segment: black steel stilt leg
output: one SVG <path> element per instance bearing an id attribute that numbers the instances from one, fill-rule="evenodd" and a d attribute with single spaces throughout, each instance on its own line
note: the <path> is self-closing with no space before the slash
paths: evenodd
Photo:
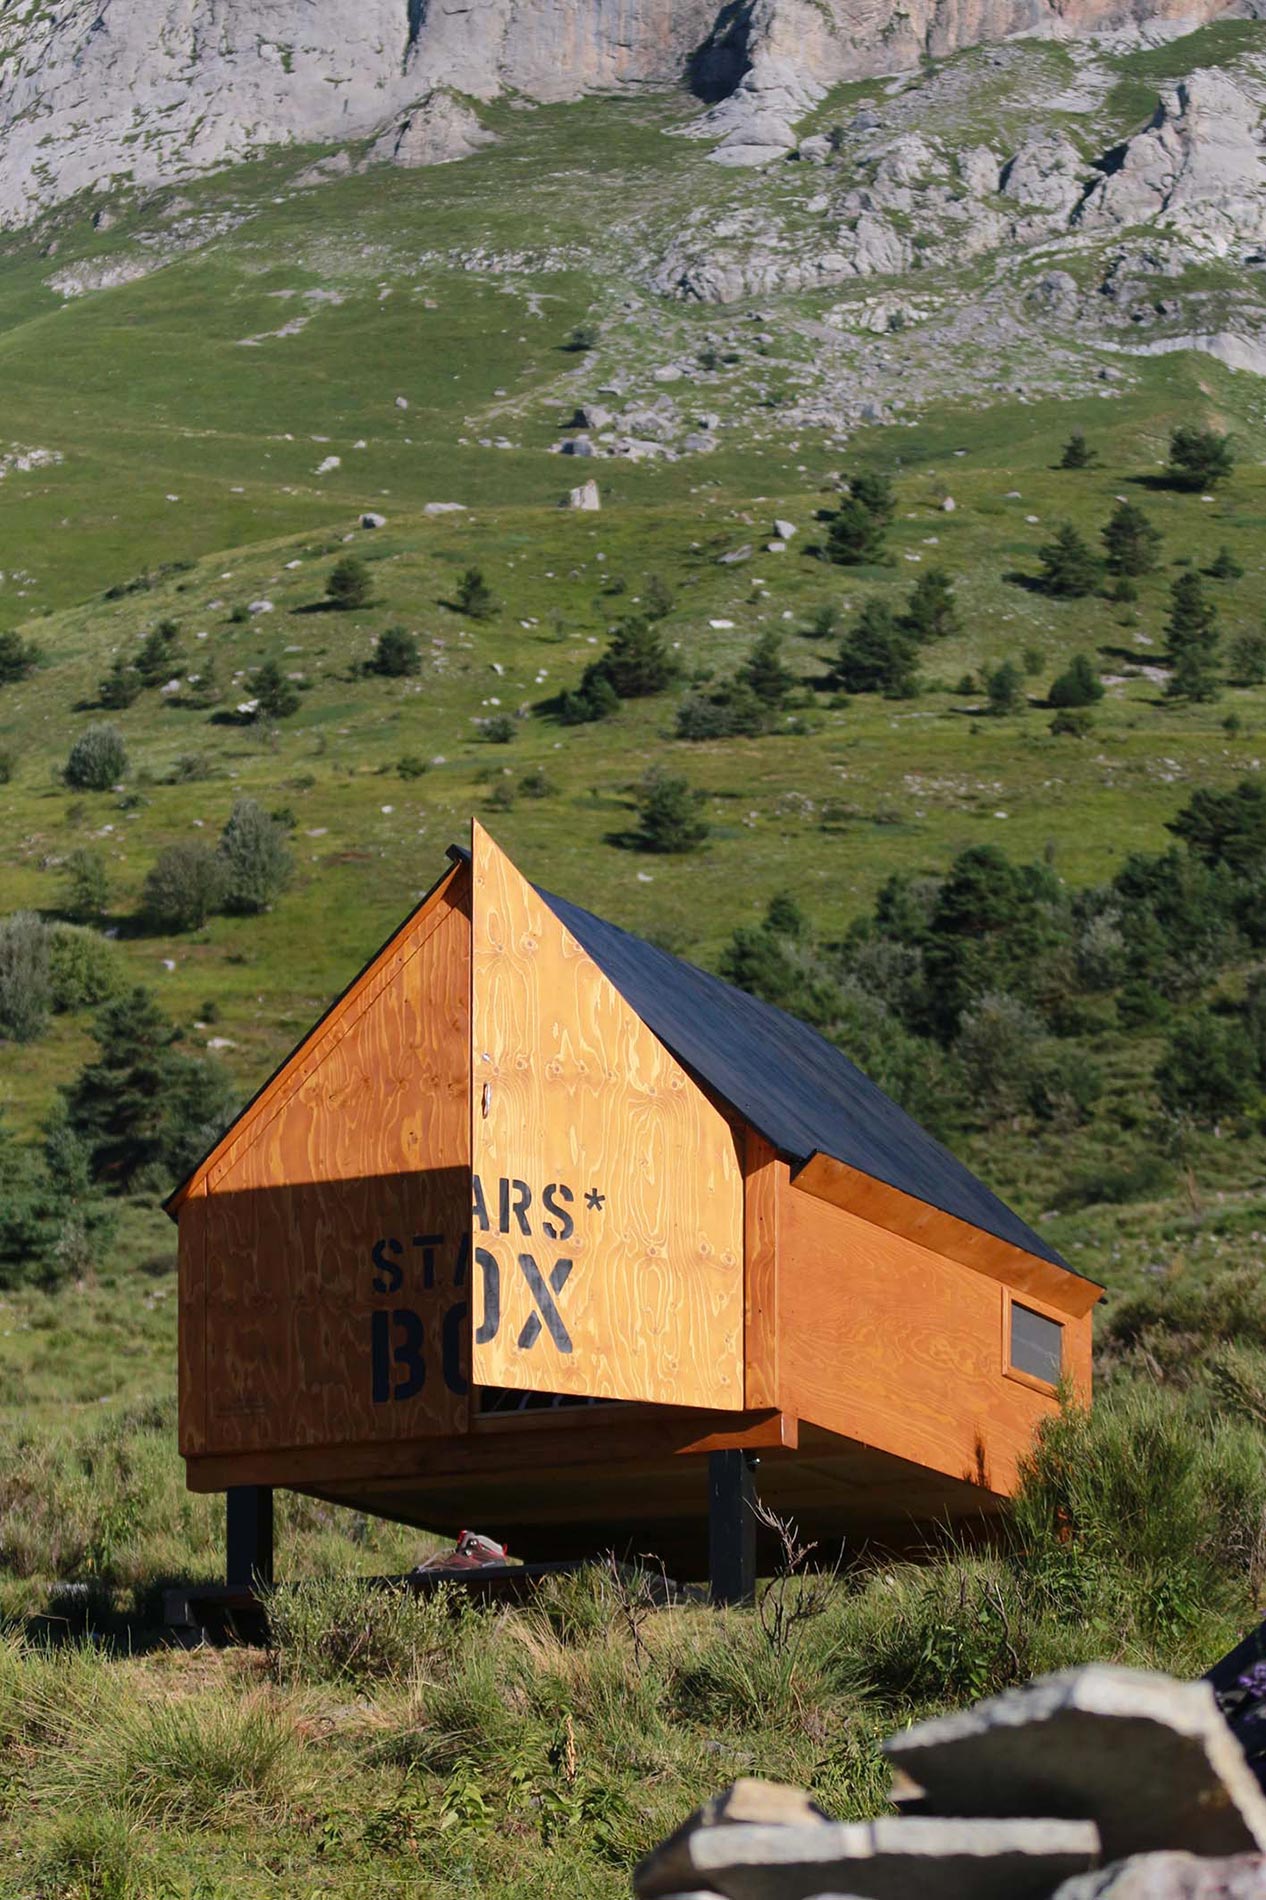
<path id="1" fill-rule="evenodd" d="M 735 1449 L 709 1453 L 709 1572 L 711 1601 L 715 1604 L 742 1604 L 754 1601 L 756 1580 L 756 1522 L 754 1514 L 755 1490 L 752 1473 L 746 1454 Z"/>
<path id="2" fill-rule="evenodd" d="M 230 1590 L 272 1586 L 274 1573 L 273 1490 L 266 1486 L 235 1486 L 226 1491 L 227 1518 L 226 1531 L 226 1582 Z"/>

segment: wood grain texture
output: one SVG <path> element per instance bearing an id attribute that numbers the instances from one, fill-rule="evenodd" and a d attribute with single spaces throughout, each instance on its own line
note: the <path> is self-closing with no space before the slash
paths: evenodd
<path id="1" fill-rule="evenodd" d="M 488 1230 L 476 1216 L 474 1239 L 499 1265 L 500 1316 L 495 1336 L 473 1341 L 473 1363 L 478 1384 L 735 1410 L 743 1405 L 743 1196 L 735 1136 L 725 1118 L 665 1049 L 477 823 L 472 865 L 472 1158 L 487 1201 Z M 499 1206 L 502 1179 L 531 1193 L 523 1220 Z M 542 1213 L 550 1183 L 574 1224 Z"/>
<path id="2" fill-rule="evenodd" d="M 206 1273 L 207 1200 L 205 1181 L 196 1184 L 182 1206 L 178 1236 L 178 1445 L 184 1456 L 207 1450 L 206 1407 Z"/>
<path id="3" fill-rule="evenodd" d="M 635 1404 L 591 1413 L 520 1415 L 495 1422 L 505 1430 L 488 1430 L 489 1421 L 476 1421 L 468 1434 L 419 1442 L 213 1454 L 188 1460 L 188 1483 L 193 1490 L 218 1491 L 232 1484 L 274 1484 L 294 1487 L 325 1482 L 370 1482 L 410 1493 L 424 1490 L 440 1477 L 489 1474 L 547 1481 L 575 1466 L 597 1462 L 606 1470 L 643 1463 L 650 1455 L 695 1459 L 719 1449 L 795 1450 L 798 1421 L 777 1412 L 743 1412 L 718 1419 L 716 1413 Z M 566 1500 L 567 1482 L 558 1482 L 559 1495 Z"/>
<path id="4" fill-rule="evenodd" d="M 458 870 L 390 944 L 211 1161 L 203 1177 L 206 1190 L 205 1449 L 221 1452 L 394 1440 L 465 1431 L 469 1407 L 469 874 Z M 180 1210 L 182 1227 L 196 1195 Z"/>
<path id="5" fill-rule="evenodd" d="M 1015 1488 L 1017 1465 L 1041 1419 L 1058 1408 L 1053 1397 L 1004 1377 L 999 1349 L 1003 1288 L 993 1279 L 787 1184 L 779 1200 L 782 1404 L 808 1422 L 941 1473 L 1008 1494 Z M 1088 1372 L 1090 1316 L 1066 1315 L 1069 1361 L 1080 1377 Z"/>
<path id="6" fill-rule="evenodd" d="M 780 1179 L 785 1182 L 788 1167 L 759 1133 L 748 1126 L 745 1136 L 744 1212 L 745 1223 L 745 1401 L 748 1406 L 778 1405 L 780 1388 L 778 1291 L 779 1269 L 779 1241 L 778 1218 Z"/>
<path id="7" fill-rule="evenodd" d="M 820 1152 L 802 1165 L 793 1177 L 795 1187 L 1006 1284 L 1019 1292 L 1028 1292 L 1073 1315 L 1087 1314 L 1104 1293 L 1100 1286 L 1018 1247 Z"/>

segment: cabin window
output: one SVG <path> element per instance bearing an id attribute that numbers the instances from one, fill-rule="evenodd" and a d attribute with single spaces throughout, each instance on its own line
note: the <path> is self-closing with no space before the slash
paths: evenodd
<path id="1" fill-rule="evenodd" d="M 1062 1374 L 1063 1325 L 1013 1299 L 1010 1305 L 1009 1365 L 1011 1369 L 1052 1385 L 1058 1384 Z"/>

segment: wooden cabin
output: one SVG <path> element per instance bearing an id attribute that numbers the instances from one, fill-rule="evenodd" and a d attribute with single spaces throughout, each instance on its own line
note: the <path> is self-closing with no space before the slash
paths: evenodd
<path id="1" fill-rule="evenodd" d="M 797 1020 L 528 882 L 477 823 L 470 852 L 453 847 L 444 876 L 257 1095 L 168 1204 L 179 1225 L 180 1447 L 194 1491 L 228 1490 L 262 1569 L 267 1555 L 259 1503 L 278 1485 L 445 1534 L 478 1527 L 526 1559 L 651 1552 L 682 1578 L 726 1570 L 751 1584 L 750 1488 L 828 1549 L 869 1539 L 904 1548 L 936 1526 L 994 1514 L 1015 1485 L 1018 1463 L 1063 1388 L 1089 1398 L 1092 1308 L 1100 1293 L 822 1037 Z"/>

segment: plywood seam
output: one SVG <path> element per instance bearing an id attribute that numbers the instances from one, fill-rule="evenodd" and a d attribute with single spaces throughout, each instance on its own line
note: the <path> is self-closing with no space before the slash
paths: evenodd
<path id="1" fill-rule="evenodd" d="M 446 919 L 449 913 L 439 901 L 415 920 L 419 926 L 397 949 L 366 972 L 361 984 L 345 1000 L 347 1007 L 329 1020 L 312 1044 L 302 1046 L 276 1080 L 276 1087 L 236 1135 L 228 1131 L 229 1146 L 206 1164 L 202 1184 L 212 1193 L 259 1141 L 300 1090 L 381 997 L 394 979 L 400 976 Z M 437 899 L 448 891 L 445 884 Z"/>

